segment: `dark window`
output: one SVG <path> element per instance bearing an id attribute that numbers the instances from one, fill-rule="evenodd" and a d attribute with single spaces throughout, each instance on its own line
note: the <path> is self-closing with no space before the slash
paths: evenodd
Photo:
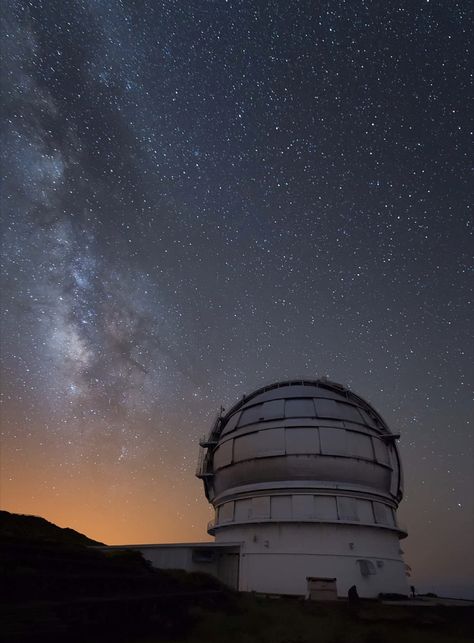
<path id="1" fill-rule="evenodd" d="M 192 558 L 193 562 L 204 563 L 209 563 L 214 561 L 215 557 L 215 551 L 210 549 L 194 549 L 192 552 Z"/>

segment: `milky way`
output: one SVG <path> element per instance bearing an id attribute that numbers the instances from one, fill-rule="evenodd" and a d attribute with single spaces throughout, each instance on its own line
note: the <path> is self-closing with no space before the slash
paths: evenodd
<path id="1" fill-rule="evenodd" d="M 206 432 L 215 412 L 257 387 L 283 378 L 328 376 L 347 385 L 373 403 L 401 438 L 406 477 L 406 497 L 401 510 L 411 536 L 404 546 L 417 583 L 460 594 L 469 592 L 469 565 L 473 565 L 473 449 L 472 432 L 473 344 L 471 314 L 472 280 L 472 79 L 469 62 L 473 14 L 469 2 L 187 2 L 50 1 L 10 2 L 3 8 L 2 187 L 2 505 L 11 510 L 39 514 L 109 542 L 203 540 L 209 512 L 194 471 L 198 437 Z M 460 534 L 457 551 L 446 557 L 453 533 Z"/>

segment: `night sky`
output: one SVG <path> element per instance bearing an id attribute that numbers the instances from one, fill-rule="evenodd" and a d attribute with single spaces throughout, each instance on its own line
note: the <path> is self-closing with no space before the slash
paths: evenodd
<path id="1" fill-rule="evenodd" d="M 200 481 L 194 478 L 198 438 L 206 433 L 220 405 L 227 407 L 259 386 L 287 378 L 327 376 L 346 385 L 372 403 L 401 437 L 406 493 L 399 514 L 410 535 L 402 544 L 417 590 L 464 596 L 472 593 L 474 488 L 472 424 L 473 354 L 472 311 L 472 77 L 470 59 L 471 2 L 467 1 L 215 1 L 11 0 L 3 4 L 2 154 L 2 437 L 1 500 L 3 509 L 39 515 L 108 543 L 208 541 L 205 526 L 211 516 Z"/>

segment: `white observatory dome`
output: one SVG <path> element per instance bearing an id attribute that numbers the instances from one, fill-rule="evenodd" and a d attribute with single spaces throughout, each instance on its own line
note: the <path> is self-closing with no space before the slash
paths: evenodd
<path id="1" fill-rule="evenodd" d="M 262 388 L 243 398 L 225 414 L 218 417 L 207 439 L 202 440 L 198 477 L 203 479 L 207 498 L 215 508 L 215 519 L 207 529 L 221 543 L 240 543 L 239 587 L 243 590 L 285 594 L 306 594 L 316 587 L 326 587 L 328 594 L 347 595 L 348 588 L 355 584 L 360 595 L 373 597 L 382 592 L 407 593 L 407 581 L 398 541 L 407 534 L 396 522 L 396 509 L 402 497 L 402 470 L 395 436 L 372 406 L 340 384 L 321 379 L 279 382 Z"/>

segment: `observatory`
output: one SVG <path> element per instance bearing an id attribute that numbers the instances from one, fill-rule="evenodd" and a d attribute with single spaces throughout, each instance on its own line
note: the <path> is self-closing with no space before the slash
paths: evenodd
<path id="1" fill-rule="evenodd" d="M 203 480 L 206 496 L 215 509 L 215 520 L 208 525 L 208 533 L 215 536 L 215 546 L 238 547 L 236 582 L 240 590 L 275 594 L 316 595 L 329 598 L 346 595 L 354 584 L 361 597 L 375 597 L 380 593 L 409 593 L 399 540 L 407 535 L 397 522 L 396 511 L 403 494 L 402 470 L 396 443 L 397 435 L 391 432 L 381 416 L 369 403 L 343 386 L 325 379 L 276 382 L 245 396 L 226 413 L 218 416 L 207 439 L 202 440 L 197 476 Z"/>

